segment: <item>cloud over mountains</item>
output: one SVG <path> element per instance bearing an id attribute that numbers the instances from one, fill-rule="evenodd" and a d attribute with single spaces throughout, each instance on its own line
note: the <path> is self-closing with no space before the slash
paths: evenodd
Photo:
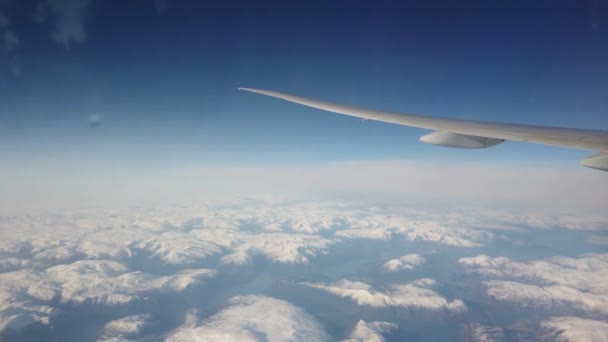
<path id="1" fill-rule="evenodd" d="M 542 322 L 541 326 L 548 331 L 548 337 L 560 342 L 590 341 L 597 342 L 604 342 L 608 341 L 608 323 L 604 321 L 600 321 L 580 318 L 576 317 L 556 317 Z"/>
<path id="2" fill-rule="evenodd" d="M 98 340 L 99 342 L 122 341 L 138 338 L 142 331 L 146 326 L 151 324 L 151 319 L 150 315 L 144 314 L 140 315 L 129 316 L 108 322 L 99 333 Z"/>
<path id="3" fill-rule="evenodd" d="M 591 314 L 603 316 L 608 316 L 608 254 L 588 254 L 578 258 L 562 257 L 556 257 L 524 263 L 516 262 L 504 257 L 492 258 L 485 255 L 462 259 L 458 261 L 472 272 L 488 278 L 499 278 L 484 282 L 487 288 L 487 294 L 498 300 L 511 302 L 526 306 L 536 306 L 548 309 L 558 305 L 562 305 Z"/>
<path id="4" fill-rule="evenodd" d="M 423 264 L 427 260 L 420 254 L 415 253 L 413 254 L 408 254 L 396 259 L 392 259 L 383 264 L 383 269 L 389 272 L 397 272 L 403 270 L 412 270 Z"/>
<path id="5" fill-rule="evenodd" d="M 330 284 L 316 283 L 306 283 L 303 285 L 322 290 L 337 296 L 349 299 L 358 305 L 376 308 L 396 307 L 408 309 L 439 310 L 446 310 L 452 312 L 463 312 L 468 309 L 460 299 L 456 299 L 450 302 L 431 289 L 435 285 L 435 281 L 431 279 L 420 279 L 404 284 L 395 284 L 386 289 L 379 289 L 362 282 L 347 280 L 341 280 L 335 283 Z"/>
<path id="6" fill-rule="evenodd" d="M 271 338 L 316 339 L 381 339 L 385 336 L 399 336 L 402 324 L 376 314 L 417 310 L 442 315 L 466 317 L 471 310 L 465 299 L 438 270 L 437 262 L 461 265 L 454 272 L 464 271 L 478 276 L 487 297 L 500 303 L 512 303 L 524 308 L 535 307 L 571 315 L 578 312 L 594 319 L 603 319 L 608 315 L 607 254 L 588 254 L 577 257 L 553 257 L 520 261 L 477 253 L 497 243 L 516 241 L 517 235 L 545 231 L 554 222 L 567 222 L 558 227 L 559 231 L 585 235 L 603 236 L 596 219 L 583 218 L 577 223 L 569 216 L 537 216 L 536 225 L 522 226 L 520 221 L 509 219 L 514 213 L 480 209 L 475 216 L 466 208 L 439 213 L 428 210 L 332 201 L 321 202 L 244 200 L 223 204 L 201 203 L 197 205 L 68 211 L 0 217 L 3 238 L 0 242 L 0 333 L 15 337 L 33 327 L 49 327 L 94 310 L 102 315 L 90 327 L 99 340 L 137 339 L 142 336 L 168 336 L 173 340 L 202 335 L 237 337 L 245 339 Z M 324 325 L 323 312 L 313 311 L 318 300 L 329 294 L 347 305 L 355 305 L 365 316 L 339 322 L 342 335 Z M 166 306 L 174 319 L 196 309 L 183 324 L 162 316 Z M 468 330 L 493 337 L 494 327 L 483 330 L 483 326 Z M 282 322 L 283 330 L 263 320 L 264 315 Z M 296 294 L 304 288 L 309 297 L 304 301 Z M 462 256 L 457 263 L 443 252 Z"/>
<path id="7" fill-rule="evenodd" d="M 53 307 L 58 303 L 67 303 L 73 305 L 102 306 L 116 306 L 144 300 L 151 294 L 168 292 L 172 293 L 181 292 L 189 286 L 203 282 L 215 275 L 215 271 L 203 269 L 181 270 L 169 276 L 152 275 L 139 271 L 133 271 L 124 265 L 113 261 L 103 260 L 82 260 L 69 264 L 50 267 L 43 271 L 27 270 L 0 273 L 0 315 L 3 328 L 21 329 L 32 323 L 48 324 L 51 317 L 61 311 Z"/>
<path id="8" fill-rule="evenodd" d="M 329 338 L 320 324 L 310 315 L 299 308 L 285 301 L 269 297 L 249 295 L 251 296 L 239 296 L 229 299 L 227 307 L 202 322 L 195 322 L 193 317 L 181 327 L 177 329 L 168 337 L 167 341 L 175 342 L 180 341 L 309 341 L 325 341 Z"/>
<path id="9" fill-rule="evenodd" d="M 398 328 L 398 326 L 394 323 L 378 321 L 374 322 L 366 322 L 360 319 L 347 339 L 342 342 L 384 342 L 385 340 L 383 336 L 384 333 L 388 333 Z"/>

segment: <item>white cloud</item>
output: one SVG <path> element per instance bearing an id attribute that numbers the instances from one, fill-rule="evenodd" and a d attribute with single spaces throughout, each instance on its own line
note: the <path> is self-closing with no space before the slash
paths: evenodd
<path id="1" fill-rule="evenodd" d="M 98 334 L 98 342 L 105 341 L 123 341 L 137 337 L 150 322 L 151 316 L 147 314 L 139 315 L 129 316 L 109 322 L 102 328 Z"/>
<path id="2" fill-rule="evenodd" d="M 408 254 L 396 259 L 392 259 L 383 264 L 383 269 L 388 272 L 397 272 L 403 270 L 413 270 L 419 266 L 426 262 L 426 258 L 419 254 Z"/>
<path id="3" fill-rule="evenodd" d="M 325 341 L 329 339 L 322 327 L 314 318 L 303 310 L 285 301 L 270 297 L 249 295 L 250 296 L 238 296 L 228 300 L 228 306 L 203 322 L 197 323 L 191 318 L 181 327 L 168 336 L 167 341 L 270 341 Z"/>
<path id="4" fill-rule="evenodd" d="M 362 282 L 346 280 L 341 280 L 332 284 L 316 283 L 303 283 L 303 285 L 325 291 L 340 297 L 350 299 L 358 305 L 377 308 L 396 307 L 411 309 L 440 310 L 445 310 L 453 312 L 460 312 L 468 310 L 460 298 L 450 302 L 431 289 L 435 285 L 435 281 L 431 279 L 420 279 L 418 280 L 404 284 L 395 284 L 390 286 L 386 289 L 381 289 L 375 288 L 371 285 Z"/>
<path id="5" fill-rule="evenodd" d="M 604 321 L 600 321 L 575 317 L 556 317 L 542 322 L 541 326 L 549 332 L 546 337 L 558 342 L 576 342 L 580 341 L 597 342 L 608 342 L 608 323 Z"/>
<path id="6" fill-rule="evenodd" d="M 537 306 L 547 308 L 551 308 L 557 305 L 563 305 L 592 314 L 608 315 L 608 254 L 588 254 L 579 258 L 557 257 L 525 263 L 516 262 L 504 257 L 492 258 L 484 255 L 468 258 L 463 258 L 458 261 L 472 272 L 486 277 L 499 278 L 505 278 L 510 280 L 491 280 L 484 283 L 487 287 L 488 295 L 499 300 L 514 302 L 522 306 Z"/>
<path id="7" fill-rule="evenodd" d="M 359 320 L 353 330 L 348 337 L 344 342 L 384 342 L 385 340 L 383 334 L 393 331 L 399 327 L 396 324 L 388 322 L 382 322 L 378 321 L 369 323 L 362 320 Z"/>

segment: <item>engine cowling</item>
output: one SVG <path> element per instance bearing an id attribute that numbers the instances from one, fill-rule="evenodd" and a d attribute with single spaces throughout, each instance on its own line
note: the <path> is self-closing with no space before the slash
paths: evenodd
<path id="1" fill-rule="evenodd" d="M 425 135 L 420 138 L 420 141 L 426 143 L 440 146 L 456 148 L 479 149 L 494 146 L 505 141 L 506 140 L 485 137 L 460 134 L 448 132 L 438 131 Z"/>

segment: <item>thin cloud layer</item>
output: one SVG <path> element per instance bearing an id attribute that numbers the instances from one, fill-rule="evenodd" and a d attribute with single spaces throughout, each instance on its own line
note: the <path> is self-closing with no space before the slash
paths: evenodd
<path id="1" fill-rule="evenodd" d="M 237 194 L 241 193 L 284 194 L 339 193 L 343 194 L 395 196 L 404 195 L 427 199 L 463 201 L 481 204 L 492 203 L 521 203 L 528 207 L 580 210 L 602 213 L 605 209 L 603 205 L 608 199 L 608 187 L 601 172 L 551 166 L 538 166 L 516 167 L 506 164 L 500 165 L 413 161 L 352 161 L 336 163 L 306 166 L 249 167 L 235 168 L 208 167 L 174 170 L 177 174 L 216 193 Z"/>
<path id="2" fill-rule="evenodd" d="M 156 170 L 152 173 L 144 173 L 139 177 L 117 175 L 113 182 L 100 182 L 98 177 L 83 174 L 76 177 L 57 176 L 52 184 L 32 181 L 16 187 L 10 180 L 0 184 L 6 191 L 0 198 L 2 211 L 13 213 L 33 208 L 48 209 L 89 206 L 112 205 L 119 201 L 123 203 L 143 202 L 168 203 L 190 199 L 197 202 L 212 199 L 231 198 L 245 194 L 256 197 L 274 196 L 311 197 L 333 196 L 337 194 L 361 198 L 401 198 L 440 202 L 465 203 L 483 206 L 509 204 L 511 208 L 560 211 L 605 216 L 605 204 L 608 199 L 608 185 L 604 180 L 604 174 L 580 168 L 574 169 L 561 169 L 554 166 L 518 167 L 503 165 L 414 162 L 357 161 L 306 166 L 272 167 L 204 167 Z M 10 166 L 0 171 L 1 179 L 11 180 L 19 170 Z M 121 186 L 115 187 L 117 181 Z"/>

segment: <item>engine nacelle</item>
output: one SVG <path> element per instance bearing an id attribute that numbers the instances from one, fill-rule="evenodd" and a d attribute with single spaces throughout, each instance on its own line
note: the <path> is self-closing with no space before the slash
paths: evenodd
<path id="1" fill-rule="evenodd" d="M 581 160 L 580 165 L 604 171 L 608 171 L 608 153 L 602 152 L 600 152 L 585 159 Z"/>
<path id="2" fill-rule="evenodd" d="M 448 147 L 458 148 L 477 149 L 490 147 L 496 145 L 505 141 L 506 140 L 477 136 L 467 135 L 448 132 L 437 131 L 423 136 L 419 140 L 425 143 L 441 146 Z"/>

